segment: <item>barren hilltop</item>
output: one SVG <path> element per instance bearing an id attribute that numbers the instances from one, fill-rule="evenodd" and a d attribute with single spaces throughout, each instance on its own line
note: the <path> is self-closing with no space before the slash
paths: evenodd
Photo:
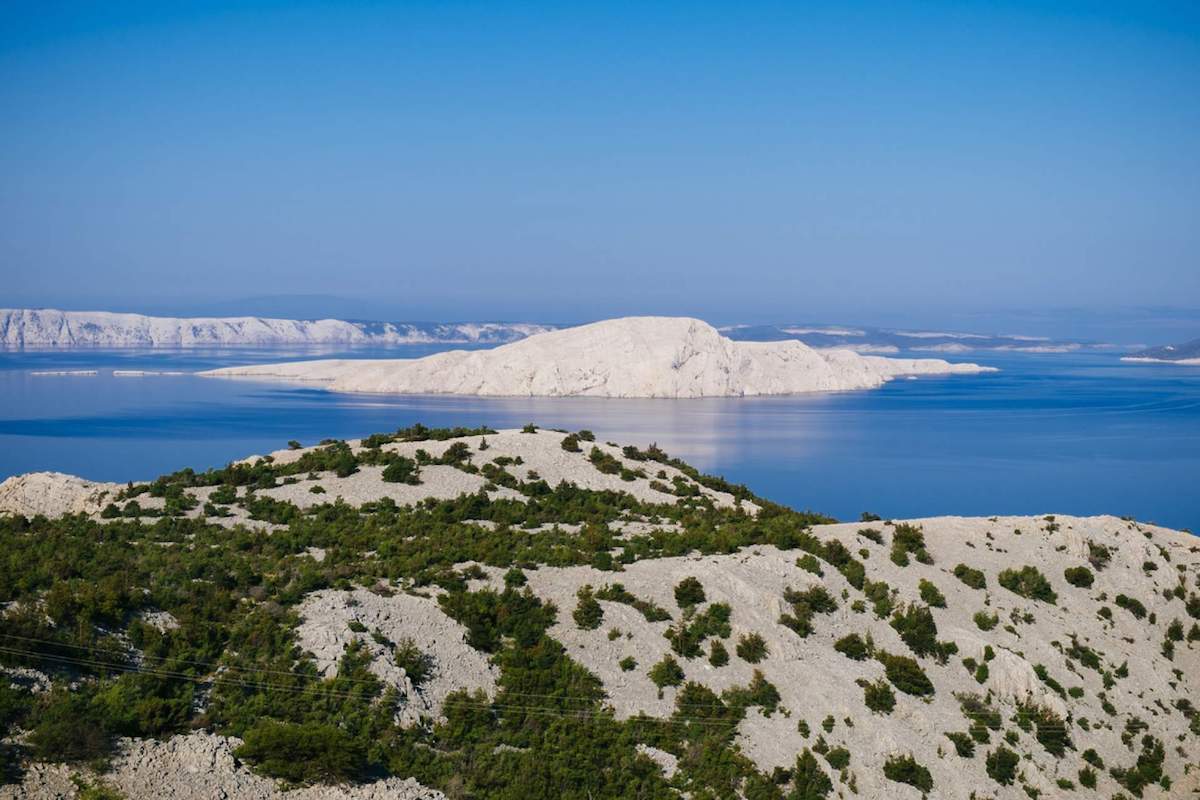
<path id="1" fill-rule="evenodd" d="M 866 798 L 1189 797 L 1200 789 L 1200 541 L 1190 534 L 1112 517 L 949 517 L 845 523 L 785 508 L 649 447 L 600 442 L 589 432 L 549 431 L 409 428 L 360 440 L 290 448 L 204 472 L 184 470 L 145 484 L 95 484 L 47 473 L 10 478 L 0 489 L 0 560 L 0 761 L 13 784 L 0 787 L 0 797 L 252 798 L 621 797 Z"/>
<path id="2" fill-rule="evenodd" d="M 537 334 L 520 341 L 487 350 L 445 352 L 417 359 L 323 360 L 226 368 L 200 373 L 209 376 L 265 378 L 319 383 L 334 391 L 413 394 L 461 394 L 487 396 L 582 396 L 628 398 L 681 398 L 774 395 L 876 388 L 896 376 L 930 374 L 974 374 L 992 369 L 968 363 L 953 364 L 939 359 L 896 359 L 861 355 L 850 350 L 816 350 L 796 340 L 761 342 L 733 341 L 702 320 L 678 317 L 628 317 Z"/>

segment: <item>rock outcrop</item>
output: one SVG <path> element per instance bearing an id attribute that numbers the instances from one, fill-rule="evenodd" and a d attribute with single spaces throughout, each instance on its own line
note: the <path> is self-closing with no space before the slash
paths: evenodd
<path id="1" fill-rule="evenodd" d="M 80 513 L 92 514 L 98 512 L 123 488 L 120 484 L 93 482 L 71 475 L 53 472 L 36 472 L 9 477 L 0 484 L 0 513 L 8 513 L 30 517 L 40 514 L 49 517 Z"/>

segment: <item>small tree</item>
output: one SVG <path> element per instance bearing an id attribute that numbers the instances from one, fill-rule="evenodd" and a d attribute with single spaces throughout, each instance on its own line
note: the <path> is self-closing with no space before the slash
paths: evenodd
<path id="1" fill-rule="evenodd" d="M 419 468 L 415 461 L 403 456 L 398 456 L 385 467 L 382 473 L 382 478 L 385 482 L 415 485 L 419 484 Z"/>
<path id="2" fill-rule="evenodd" d="M 1016 768 L 1021 758 L 1018 754 L 1001 745 L 995 750 L 988 754 L 986 760 L 986 769 L 988 776 L 1002 785 L 1011 785 L 1016 777 Z"/>
<path id="3" fill-rule="evenodd" d="M 740 637 L 736 647 L 736 652 L 738 656 L 749 663 L 754 664 L 758 663 L 770 653 L 765 639 L 757 633 L 750 633 Z"/>
<path id="4" fill-rule="evenodd" d="M 832 782 L 810 750 L 807 748 L 798 755 L 793 775 L 793 790 L 789 797 L 798 800 L 820 800 L 827 797 L 833 788 Z"/>
<path id="5" fill-rule="evenodd" d="M 577 594 L 578 602 L 573 614 L 573 618 L 579 628 L 587 630 L 593 630 L 599 627 L 603 619 L 603 609 L 595 598 L 591 585 L 585 585 L 578 590 Z"/>
<path id="6" fill-rule="evenodd" d="M 703 586 L 697 578 L 690 576 L 681 581 L 674 587 L 674 595 L 679 608 L 687 608 L 705 602 L 706 596 Z"/>
<path id="7" fill-rule="evenodd" d="M 661 690 L 665 687 L 682 685 L 684 673 L 680 665 L 669 653 L 663 659 L 652 667 L 649 673 L 650 680 Z"/>
<path id="8" fill-rule="evenodd" d="M 890 756 L 884 764 L 884 774 L 889 780 L 914 786 L 924 792 L 931 791 L 933 784 L 932 776 L 927 768 L 917 762 L 912 755 Z"/>

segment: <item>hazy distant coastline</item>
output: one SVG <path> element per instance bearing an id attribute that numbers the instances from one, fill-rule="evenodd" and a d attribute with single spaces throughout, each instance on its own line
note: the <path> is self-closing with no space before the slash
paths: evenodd
<path id="1" fill-rule="evenodd" d="M 554 326 L 529 323 L 482 322 L 438 323 L 352 321 L 332 319 L 293 320 L 251 316 L 180 318 L 100 311 L 64 311 L 52 309 L 0 309 L 0 345 L 11 347 L 81 348 L 86 347 L 185 347 L 208 346 L 340 344 L 349 345 L 435 344 L 499 344 L 514 341 L 536 333 L 552 330 Z"/>

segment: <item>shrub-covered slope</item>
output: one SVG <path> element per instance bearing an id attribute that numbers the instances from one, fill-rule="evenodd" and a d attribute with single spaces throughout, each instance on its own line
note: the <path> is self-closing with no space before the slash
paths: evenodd
<path id="1" fill-rule="evenodd" d="M 845 524 L 781 507 L 648 448 L 597 442 L 589 432 L 434 430 L 417 427 L 386 435 L 287 450 L 202 473 L 187 470 L 120 490 L 101 508 L 65 516 L 0 515 L 0 713 L 2 797 L 104 796 L 269 797 L 286 785 L 305 785 L 303 797 L 880 797 L 1178 797 L 1200 787 L 1200 543 L 1191 535 L 1110 517 L 942 518 Z"/>

